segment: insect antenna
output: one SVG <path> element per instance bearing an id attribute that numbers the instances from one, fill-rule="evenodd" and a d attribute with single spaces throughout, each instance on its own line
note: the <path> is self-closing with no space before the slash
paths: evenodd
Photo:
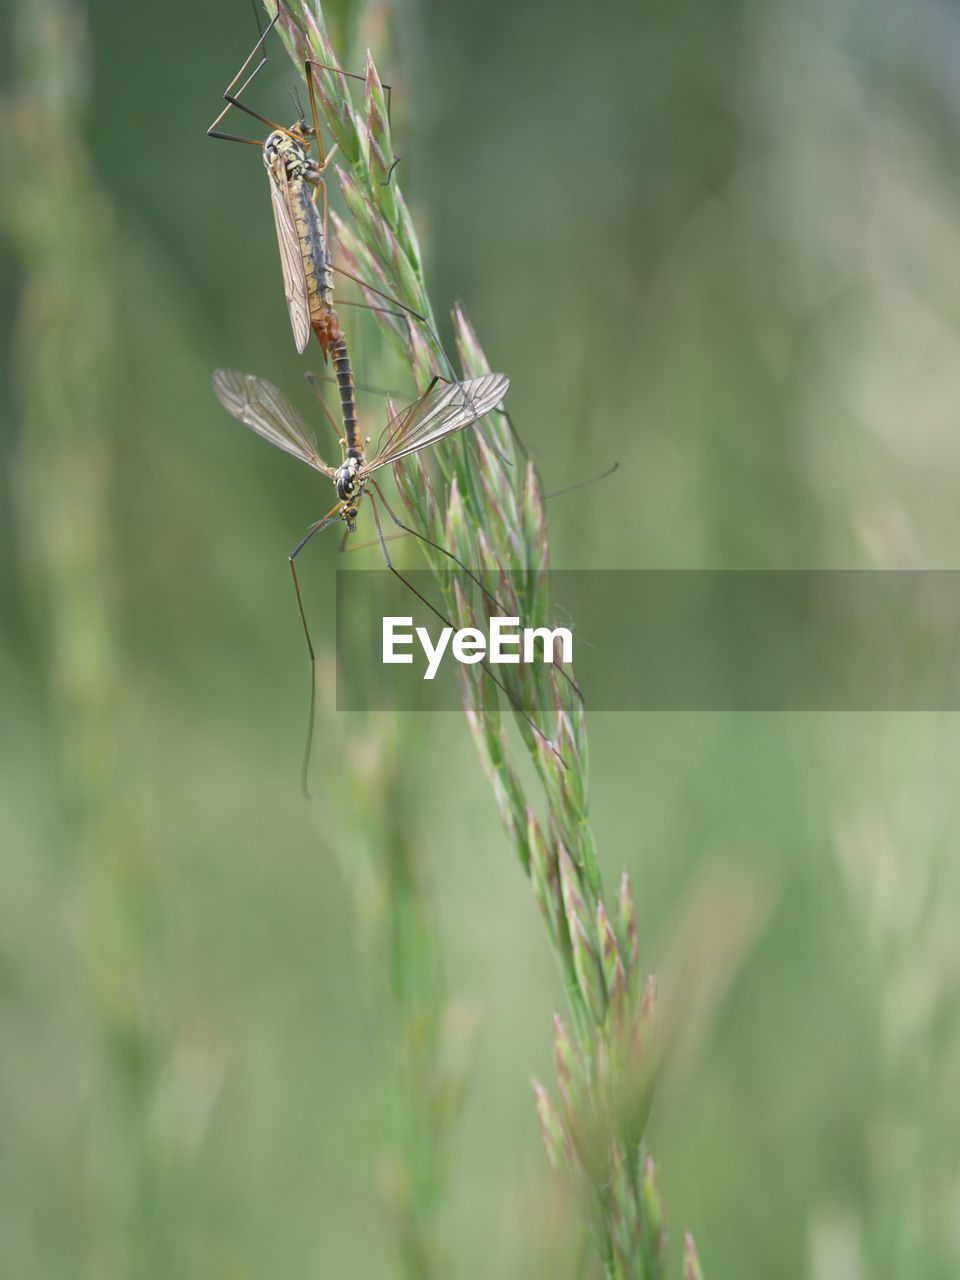
<path id="1" fill-rule="evenodd" d="M 297 119 L 303 123 L 306 119 L 302 102 L 300 98 L 299 91 L 297 86 L 293 86 L 291 91 L 297 111 Z"/>

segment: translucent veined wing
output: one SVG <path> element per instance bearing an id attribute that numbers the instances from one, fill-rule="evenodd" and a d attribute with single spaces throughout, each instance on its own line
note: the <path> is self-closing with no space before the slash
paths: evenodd
<path id="1" fill-rule="evenodd" d="M 255 376 L 231 370 L 220 369 L 215 372 L 212 380 L 216 395 L 228 412 L 275 446 L 299 458 L 329 477 L 334 477 L 335 471 L 320 458 L 311 430 L 298 412 L 278 389 L 270 383 Z"/>
<path id="2" fill-rule="evenodd" d="M 376 455 L 365 464 L 364 471 L 371 472 L 432 444 L 476 422 L 499 404 L 507 392 L 509 380 L 504 374 L 492 373 L 462 382 L 438 382 L 414 403 L 393 418 L 385 430 Z"/>
<path id="3" fill-rule="evenodd" d="M 284 289 L 296 347 L 299 355 L 305 351 L 310 335 L 310 306 L 306 273 L 292 208 L 292 197 L 287 183 L 285 169 L 282 163 L 277 163 L 267 171 L 282 269 Z"/>

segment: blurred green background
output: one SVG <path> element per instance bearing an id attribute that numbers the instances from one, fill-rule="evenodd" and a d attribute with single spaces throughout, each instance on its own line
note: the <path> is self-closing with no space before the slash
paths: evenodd
<path id="1" fill-rule="evenodd" d="M 557 1218 L 528 1079 L 550 1076 L 550 1011 L 563 1001 L 531 897 L 511 856 L 462 718 L 349 723 L 323 703 L 312 805 L 297 790 L 308 672 L 284 557 L 330 496 L 309 471 L 237 427 L 214 401 L 208 375 L 221 363 L 269 376 L 309 408 L 284 310 L 265 182 L 257 152 L 206 140 L 220 93 L 256 36 L 246 0 L 138 5 L 17 0 L 1 14 L 0 469 L 0 1271 L 16 1277 L 384 1275 L 394 1265 L 379 1193 L 393 1120 L 374 949 L 363 941 L 372 808 L 415 849 L 439 922 L 446 987 L 477 1016 L 463 1116 L 452 1139 L 438 1226 L 450 1276 L 564 1275 L 549 1249 Z M 960 547 L 960 18 L 954 5 L 768 0 L 676 4 L 405 0 L 376 11 L 336 13 L 347 66 L 373 41 L 394 97 L 399 174 L 422 231 L 435 305 L 463 299 L 494 365 L 512 376 L 510 407 L 550 490 L 619 459 L 613 480 L 548 504 L 555 567 L 953 567 Z M 691 997 L 692 1048 L 667 1071 L 652 1122 L 674 1252 L 692 1227 L 708 1277 L 943 1278 L 960 1276 L 960 962 L 956 790 L 960 743 L 954 715 L 593 716 L 591 808 L 607 884 L 631 869 L 646 963 L 658 967 L 702 878 L 764 887 L 767 922 L 708 1018 Z M 329 660 L 336 536 L 301 561 L 317 637 Z M 290 117 L 291 70 L 277 45 L 254 95 L 267 114 Z M 356 323 L 360 377 L 395 378 L 371 331 Z M 389 793 L 370 766 L 386 732 L 399 744 Z M 725 922 L 707 912 L 698 931 L 707 957 Z"/>

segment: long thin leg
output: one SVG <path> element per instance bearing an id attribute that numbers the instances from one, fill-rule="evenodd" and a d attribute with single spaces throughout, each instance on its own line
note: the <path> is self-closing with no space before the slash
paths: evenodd
<path id="1" fill-rule="evenodd" d="M 260 140 L 247 138 L 239 135 L 229 133 L 214 129 L 212 125 L 207 131 L 207 136 L 212 139 L 219 140 L 223 140 L 255 146 L 261 148 L 263 144 Z M 222 116 L 217 119 L 222 119 Z"/>
<path id="2" fill-rule="evenodd" d="M 389 504 L 379 484 L 374 478 L 370 482 L 377 493 L 391 519 L 403 532 L 411 534 L 453 560 L 473 581 L 496 607 L 502 615 L 506 615 L 506 609 L 491 593 L 474 573 L 455 555 L 447 548 L 434 542 L 419 532 L 404 524 L 397 516 Z M 583 700 L 582 692 L 574 679 L 560 666 L 560 673 L 577 695 Z"/>
<path id="3" fill-rule="evenodd" d="M 311 666 L 311 688 L 307 735 L 301 769 L 301 791 L 305 798 L 312 799 L 308 785 L 308 775 L 313 743 L 315 720 L 316 680 L 316 657 L 306 618 L 298 579 L 295 566 L 295 559 L 315 534 L 336 520 L 340 505 L 339 501 L 322 519 L 313 524 L 288 557 L 294 584 L 298 608 L 306 640 Z"/>
<path id="4" fill-rule="evenodd" d="M 325 155 L 320 128 L 316 99 L 316 93 L 311 61 L 307 58 L 304 65 L 304 71 L 308 86 L 315 137 L 319 159 L 319 165 L 321 172 L 325 169 L 328 162 Z M 323 225 L 326 232 L 326 218 Z"/>
<path id="5" fill-rule="evenodd" d="M 441 355 L 450 375 L 450 381 L 459 381 L 455 370 L 441 343 L 439 338 L 426 316 L 394 297 L 386 293 L 344 268 L 332 265 L 334 272 L 352 281 L 365 290 L 371 292 L 411 316 L 425 326 Z M 371 306 L 370 310 L 377 310 Z"/>
<path id="6" fill-rule="evenodd" d="M 263 32 L 258 6 L 255 0 L 251 0 L 251 5 L 256 27 L 258 32 L 258 36 L 262 36 Z M 280 10 L 279 0 L 278 3 L 276 18 L 279 18 Z"/>
<path id="7" fill-rule="evenodd" d="M 311 197 L 315 208 L 318 196 L 322 194 L 322 210 L 323 242 L 325 246 L 329 246 L 328 207 L 328 194 L 326 184 L 321 175 L 337 150 L 338 144 L 335 145 L 328 155 L 326 160 L 319 168 L 318 175 L 314 180 L 314 187 Z M 322 148 L 317 134 L 318 150 Z"/>
<path id="8" fill-rule="evenodd" d="M 502 614 L 506 613 L 505 608 L 489 590 L 480 579 L 463 561 L 447 548 L 407 525 L 398 517 L 388 502 L 378 482 L 371 477 L 370 484 L 375 489 L 387 513 L 395 525 L 405 533 L 413 535 L 421 541 L 445 555 L 464 571 L 467 575 L 483 593 L 491 604 Z"/>
<path id="9" fill-rule="evenodd" d="M 372 293 L 395 306 L 400 307 L 415 319 L 419 320 L 434 341 L 436 347 L 442 357 L 451 381 L 455 383 L 461 379 L 457 375 L 457 371 L 453 366 L 453 362 L 444 350 L 443 344 L 440 340 L 440 336 L 424 315 L 395 298 L 363 280 L 358 276 L 340 266 L 334 266 L 334 271 L 359 285 L 363 289 L 368 289 Z M 507 419 L 507 425 L 515 443 L 525 458 L 530 458 L 530 451 L 517 433 L 517 429 L 513 425 L 513 419 L 503 407 L 499 412 Z M 339 302 L 337 306 L 366 306 L 371 311 L 380 311 L 380 307 L 371 306 L 369 302 L 365 303 L 359 302 Z M 508 467 L 512 467 L 513 463 L 497 450 L 497 455 Z M 393 312 L 387 312 L 388 316 Z"/>
<path id="10" fill-rule="evenodd" d="M 355 307 L 369 310 L 376 313 L 391 316 L 400 319 L 404 319 L 404 313 L 399 311 L 394 311 L 388 308 L 374 306 L 371 304 L 354 300 L 338 298 L 336 304 L 337 308 L 346 306 Z"/>
<path id="11" fill-rule="evenodd" d="M 440 353 L 450 375 L 450 380 L 455 382 L 459 380 L 452 363 L 447 355 L 437 334 L 427 318 L 423 314 L 394 297 L 388 294 L 344 268 L 335 265 L 331 266 L 334 272 L 352 281 L 365 290 L 372 293 L 399 308 L 425 326 Z M 371 306 L 370 310 L 377 310 Z"/>
<path id="12" fill-rule="evenodd" d="M 501 407 L 494 410 L 505 418 L 511 435 L 515 444 L 522 454 L 525 460 L 529 460 L 531 456 L 530 451 L 516 429 L 510 414 L 506 409 Z"/>
<path id="13" fill-rule="evenodd" d="M 424 325 L 434 342 L 437 350 L 440 354 L 450 376 L 449 381 L 460 382 L 457 373 L 436 332 L 427 318 L 414 309 L 343 268 L 331 264 L 334 272 L 351 280 L 362 288 L 398 307 Z M 509 415 L 504 412 L 512 435 L 525 456 L 529 456 L 528 451 L 516 432 Z M 507 467 L 514 464 L 497 449 L 497 454 Z M 368 305 L 371 310 L 378 309 Z"/>
<path id="14" fill-rule="evenodd" d="M 259 36 L 258 40 L 245 60 L 227 87 L 224 96 L 235 92 L 238 83 L 244 75 L 247 68 L 262 48 L 279 19 L 280 9 L 278 4 L 277 12 Z M 257 73 L 259 65 L 243 87 L 245 88 Z M 265 55 L 260 62 L 261 67 L 266 60 Z M 255 9 L 255 18 L 259 23 L 259 19 Z"/>
<path id="15" fill-rule="evenodd" d="M 215 129 L 211 126 L 207 131 L 207 136 L 212 139 L 219 140 L 223 140 L 255 146 L 261 148 L 263 144 L 259 140 L 247 138 L 239 135 L 229 133 Z"/>
<path id="16" fill-rule="evenodd" d="M 352 542 L 349 546 L 341 546 L 341 550 L 345 553 L 350 553 L 362 551 L 375 546 L 379 546 L 379 539 L 375 538 L 361 543 Z M 384 540 L 387 542 L 395 542 L 403 539 L 407 535 L 401 531 L 392 535 L 387 535 Z"/>
<path id="17" fill-rule="evenodd" d="M 426 326 L 439 347 L 439 341 L 434 333 L 426 317 L 411 307 L 374 286 L 361 278 L 341 267 L 333 265 L 334 272 L 351 280 L 366 290 L 373 293 L 393 305 L 399 307 L 404 311 Z"/>
<path id="18" fill-rule="evenodd" d="M 223 133 L 216 128 L 234 106 L 266 125 L 272 130 L 281 130 L 288 133 L 283 127 L 256 112 L 241 100 L 240 96 L 248 87 L 255 77 L 266 63 L 266 58 L 263 58 L 240 88 L 235 93 L 229 88 L 224 95 L 226 106 L 208 128 L 207 133 L 210 137 L 223 140 L 238 141 L 258 146 L 263 145 L 261 140 L 251 139 L 237 135 Z"/>
<path id="19" fill-rule="evenodd" d="M 366 83 L 366 76 L 344 71 L 340 68 L 306 58 L 304 68 L 309 90 L 316 134 L 321 161 L 321 168 L 325 168 L 330 156 L 326 162 L 323 158 L 323 149 L 320 137 L 313 71 L 314 66 L 339 75 L 348 77 Z M 386 91 L 387 125 L 392 127 L 392 90 L 389 84 L 381 82 L 381 86 Z M 381 185 L 388 186 L 400 159 L 395 155 L 386 176 Z"/>
<path id="20" fill-rule="evenodd" d="M 218 126 L 234 105 L 254 115 L 239 99 L 268 60 L 264 56 L 244 82 L 240 84 L 250 64 L 263 47 L 264 43 L 278 21 L 280 12 L 278 6 L 278 11 L 260 36 L 257 42 L 226 89 L 223 96 L 227 104 L 207 130 L 208 136 L 223 140 L 251 143 L 258 146 L 263 144 L 239 136 L 218 131 Z"/>
<path id="21" fill-rule="evenodd" d="M 396 577 L 445 625 L 452 628 L 453 624 L 405 577 L 394 566 L 387 551 L 376 503 L 370 493 L 370 499 L 381 551 L 387 568 Z M 481 658 L 480 665 L 505 695 L 516 713 L 521 716 L 531 728 L 539 739 L 546 744 L 563 767 L 568 767 L 557 749 L 520 705 L 506 686 L 494 673 L 487 662 Z"/>
<path id="22" fill-rule="evenodd" d="M 268 127 L 272 131 L 279 131 L 293 137 L 291 130 L 261 114 L 242 101 L 241 96 L 247 89 L 266 63 L 268 59 L 264 55 L 245 81 L 237 87 L 247 67 L 261 47 L 278 20 L 279 10 L 260 37 L 256 45 L 222 96 L 227 105 L 207 130 L 208 136 L 221 140 L 235 141 L 259 146 L 263 145 L 261 141 L 219 131 L 218 126 L 233 106 L 239 109 Z M 318 134 L 318 147 L 323 155 L 321 142 Z M 332 150 L 327 160 L 333 157 Z M 315 126 L 316 128 L 316 115 L 314 111 Z M 325 165 L 321 164 L 321 171 Z"/>
<path id="23" fill-rule="evenodd" d="M 285 127 L 271 120 L 241 101 L 239 97 L 231 95 L 224 95 L 229 107 L 230 106 L 236 107 L 265 125 L 272 131 L 278 131 L 289 132 Z"/>
<path id="24" fill-rule="evenodd" d="M 396 389 L 387 389 L 357 382 L 354 385 L 356 390 L 371 394 L 375 394 L 386 398 L 401 399 L 410 395 L 407 391 Z M 311 371 L 304 375 L 315 390 L 316 384 L 321 382 L 335 385 L 337 381 L 334 375 L 319 374 Z M 338 300 L 338 306 L 345 304 Z"/>
<path id="25" fill-rule="evenodd" d="M 227 104 L 207 129 L 207 136 L 215 139 L 233 141 L 261 147 L 263 142 L 258 139 L 252 139 L 242 136 L 221 131 L 217 128 L 232 108 L 235 103 L 239 104 L 241 110 L 247 111 L 246 105 L 239 100 L 239 93 L 244 92 L 247 87 L 266 62 L 265 57 L 257 66 L 246 82 L 241 87 L 236 95 L 230 95 L 230 89 L 224 96 Z"/>
<path id="26" fill-rule="evenodd" d="M 544 501 L 560 497 L 582 488 L 592 485 L 612 476 L 620 467 L 619 461 L 614 461 L 611 465 L 601 472 L 591 477 L 578 481 L 551 493 L 542 495 Z"/>
<path id="27" fill-rule="evenodd" d="M 328 71 L 332 74 L 345 76 L 361 82 L 366 83 L 366 76 L 356 73 L 352 73 L 341 68 L 332 66 L 313 59 L 306 59 L 305 68 L 317 67 Z M 388 118 L 388 123 L 392 124 L 392 86 L 381 80 L 381 86 L 386 92 L 386 99 Z M 308 78 L 312 78 L 311 72 L 307 71 Z"/>

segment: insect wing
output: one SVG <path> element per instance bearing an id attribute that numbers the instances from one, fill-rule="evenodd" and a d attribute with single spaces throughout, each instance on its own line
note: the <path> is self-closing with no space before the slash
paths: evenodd
<path id="1" fill-rule="evenodd" d="M 282 162 L 268 169 L 271 200 L 280 255 L 285 295 L 296 347 L 299 355 L 305 351 L 310 336 L 310 307 L 306 273 L 293 212 L 292 199 Z"/>
<path id="2" fill-rule="evenodd" d="M 231 415 L 277 447 L 302 460 L 317 470 L 332 478 L 336 472 L 320 458 L 310 429 L 298 412 L 278 389 L 270 383 L 253 375 L 230 370 L 220 369 L 215 372 L 212 379 L 214 390 L 221 403 Z"/>
<path id="3" fill-rule="evenodd" d="M 479 378 L 457 383 L 439 382 L 414 403 L 393 418 L 386 429 L 376 456 L 367 463 L 365 470 L 371 472 L 432 444 L 478 421 L 501 402 L 509 386 L 509 380 L 504 374 L 491 373 Z"/>

